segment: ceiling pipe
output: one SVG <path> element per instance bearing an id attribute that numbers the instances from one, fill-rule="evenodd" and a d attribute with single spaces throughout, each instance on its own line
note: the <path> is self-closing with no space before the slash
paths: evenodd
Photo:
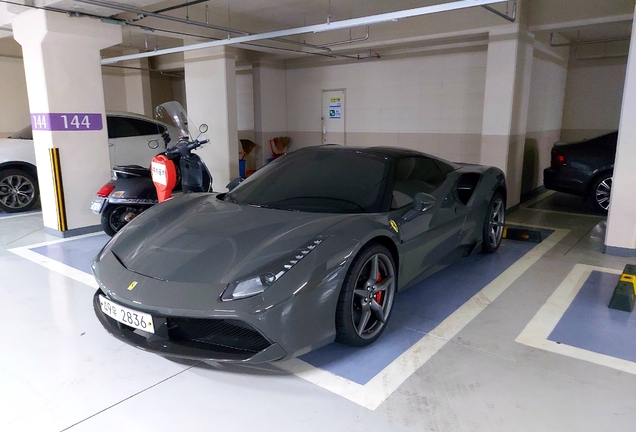
<path id="1" fill-rule="evenodd" d="M 124 12 L 129 12 L 139 14 L 133 21 L 136 21 L 148 17 L 157 18 L 176 22 L 189 25 L 194 25 L 224 32 L 245 35 L 249 35 L 250 33 L 238 30 L 215 25 L 211 25 L 183 18 L 160 14 L 155 12 L 150 12 L 122 4 L 96 0 L 73 0 L 74 2 L 123 11 Z"/>
<path id="2" fill-rule="evenodd" d="M 517 5 L 516 0 L 513 0 L 512 13 L 511 17 L 508 15 L 508 11 L 507 9 L 505 14 L 487 5 L 482 5 L 483 8 L 507 20 L 511 22 L 515 22 L 516 21 L 516 17 Z"/>
<path id="3" fill-rule="evenodd" d="M 153 13 L 159 14 L 161 13 L 179 9 L 186 7 L 191 6 L 209 1 L 210 0 L 194 0 L 192 1 L 186 2 L 182 4 L 177 5 L 153 11 Z"/>
<path id="4" fill-rule="evenodd" d="M 121 56 L 102 59 L 102 64 L 110 64 L 122 61 L 195 50 L 220 46 L 224 46 L 301 34 L 323 32 L 350 28 L 395 21 L 400 19 L 468 8 L 504 2 L 506 0 L 460 0 L 454 2 L 428 6 L 394 12 L 338 21 L 333 21 L 327 24 L 322 24 L 306 26 L 284 30 L 275 31 L 258 34 L 241 36 L 233 38 L 159 50 L 152 52 Z M 104 6 L 103 2 L 92 0 L 74 0 L 79 2 Z"/>
<path id="5" fill-rule="evenodd" d="M 76 17 L 86 17 L 98 19 L 105 23 L 123 26 L 130 26 L 152 33 L 157 32 L 183 36 L 194 37 L 201 39 L 215 40 L 219 40 L 219 38 L 195 34 L 176 31 L 157 28 L 136 24 L 121 19 L 113 18 L 107 18 L 97 15 L 87 13 L 71 12 L 62 9 L 24 4 L 19 3 L 8 0 L 0 0 L 1 2 L 23 6 L 35 9 L 41 9 Z M 366 57 L 334 54 L 327 48 L 328 53 L 311 52 L 279 47 L 273 47 L 265 45 L 261 45 L 254 43 L 244 43 L 244 45 L 274 50 L 328 57 L 339 57 L 355 59 L 365 59 L 369 57 Z M 0 29 L 12 33 L 12 29 L 0 27 Z M 21 55 L 17 57 L 6 55 L 3 56 L 22 59 Z M 305 44 L 298 42 L 299 45 L 312 46 Z M 295 44 L 295 41 L 286 41 Z"/>
<path id="6" fill-rule="evenodd" d="M 564 43 L 554 43 L 553 41 L 554 33 L 550 33 L 550 46 L 553 47 L 577 46 L 580 45 L 593 44 L 613 42 L 620 41 L 630 40 L 632 38 L 628 36 L 617 38 L 603 39 L 599 40 L 579 41 L 570 42 Z"/>
<path id="7" fill-rule="evenodd" d="M 143 10 L 121 4 L 117 4 L 98 0 L 73 0 L 77 2 L 102 7 L 114 9 L 126 12 L 135 13 L 139 15 L 132 22 L 138 21 L 144 18 L 149 17 L 171 21 L 189 25 L 192 25 L 228 33 L 233 33 L 246 36 L 253 34 L 248 32 L 216 25 L 165 15 L 154 12 L 147 12 Z M 269 38 L 269 39 L 283 43 L 291 44 L 326 51 L 330 57 L 356 58 L 351 56 L 335 54 L 328 48 L 313 45 L 302 42 L 295 41 L 279 38 Z"/>
<path id="8" fill-rule="evenodd" d="M 366 36 L 354 39 L 350 37 L 348 40 L 341 41 L 328 43 L 326 44 L 316 45 L 317 48 L 321 48 L 334 46 L 353 43 L 358 42 L 365 41 L 369 39 L 369 26 L 367 26 L 366 29 Z"/>

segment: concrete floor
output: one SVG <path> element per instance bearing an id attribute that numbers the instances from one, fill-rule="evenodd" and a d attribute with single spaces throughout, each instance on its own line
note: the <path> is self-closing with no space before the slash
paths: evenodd
<path id="1" fill-rule="evenodd" d="M 303 361 L 250 367 L 171 361 L 122 344 L 104 331 L 92 312 L 93 286 L 81 274 L 49 262 L 43 255 L 24 253 L 28 246 L 58 239 L 44 233 L 40 214 L 0 217 L 0 302 L 3 306 L 0 359 L 0 431 L 149 431 L 154 430 L 217 431 L 472 431 L 632 431 L 636 422 L 636 359 L 613 358 L 612 348 L 634 342 L 623 340 L 609 341 L 607 353 L 598 353 L 548 340 L 539 332 L 553 318 L 557 322 L 569 303 L 557 294 L 563 289 L 578 293 L 579 272 L 594 267 L 611 279 L 628 263 L 636 264 L 636 260 L 602 255 L 605 221 L 602 216 L 558 212 L 535 205 L 553 196 L 545 193 L 507 216 L 509 223 L 550 228 L 555 235 L 534 248 L 444 321 L 380 376 L 375 386 L 357 386 L 326 371 L 302 369 Z M 626 326 L 633 318 L 626 312 L 623 320 Z M 471 274 L 464 275 L 467 284 L 473 283 Z M 599 298 L 597 308 L 607 309 Z"/>

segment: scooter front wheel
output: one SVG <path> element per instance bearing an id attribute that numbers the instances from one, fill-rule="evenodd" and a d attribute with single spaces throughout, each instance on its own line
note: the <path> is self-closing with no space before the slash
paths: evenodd
<path id="1" fill-rule="evenodd" d="M 104 232 L 112 237 L 128 223 L 143 211 L 144 207 L 134 207 L 122 205 L 108 205 L 103 211 L 101 215 L 101 225 Z"/>

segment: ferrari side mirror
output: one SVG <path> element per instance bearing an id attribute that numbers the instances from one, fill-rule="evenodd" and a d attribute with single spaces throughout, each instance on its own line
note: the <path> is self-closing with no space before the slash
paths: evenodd
<path id="1" fill-rule="evenodd" d="M 415 194 L 413 204 L 414 210 L 420 212 L 424 212 L 432 208 L 436 203 L 436 199 L 432 195 L 422 192 Z"/>
<path id="2" fill-rule="evenodd" d="M 436 199 L 432 195 L 422 192 L 415 194 L 413 202 L 413 209 L 408 211 L 402 218 L 404 221 L 408 221 L 425 212 L 429 210 L 434 207 L 436 203 Z"/>

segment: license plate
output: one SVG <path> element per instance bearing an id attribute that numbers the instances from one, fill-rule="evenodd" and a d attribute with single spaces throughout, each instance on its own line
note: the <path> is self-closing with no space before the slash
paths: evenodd
<path id="1" fill-rule="evenodd" d="M 106 198 L 100 197 L 95 197 L 92 202 L 90 208 L 91 211 L 97 214 L 101 213 L 102 209 L 103 206 L 106 200 Z"/>
<path id="2" fill-rule="evenodd" d="M 110 317 L 122 323 L 134 328 L 150 333 L 154 333 L 154 328 L 152 316 L 150 314 L 144 313 L 125 307 L 113 302 L 101 295 L 99 295 L 101 310 Z"/>

